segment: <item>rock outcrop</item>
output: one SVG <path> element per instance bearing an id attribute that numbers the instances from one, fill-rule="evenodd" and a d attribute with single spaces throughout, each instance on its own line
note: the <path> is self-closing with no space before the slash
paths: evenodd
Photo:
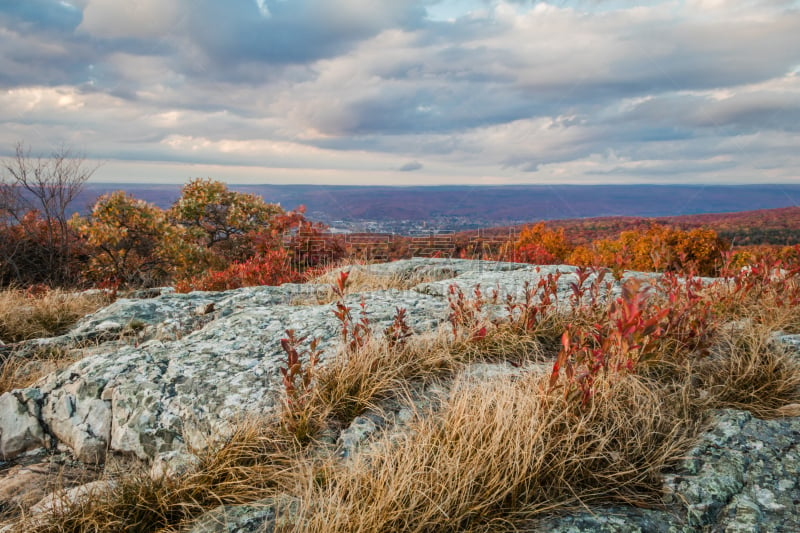
<path id="1" fill-rule="evenodd" d="M 168 461 L 190 447 L 199 448 L 244 413 L 263 413 L 276 409 L 281 389 L 280 368 L 284 354 L 279 344 L 287 329 L 320 338 L 323 364 L 336 352 L 340 325 L 331 311 L 333 305 L 313 303 L 328 290 L 322 286 L 289 284 L 278 287 L 254 287 L 225 292 L 177 294 L 165 288 L 148 298 L 123 299 L 85 318 L 64 336 L 34 341 L 35 346 L 57 346 L 85 351 L 85 358 L 27 388 L 0 395 L 0 454 L 5 461 L 37 448 L 68 447 L 82 462 L 101 463 L 109 451 L 131 454 L 148 461 Z M 664 510 L 613 508 L 550 518 L 531 526 L 531 531 L 800 531 L 800 451 L 800 417 L 765 422 L 740 411 L 717 412 L 717 421 L 677 472 L 664 479 L 669 497 Z M 346 303 L 356 309 L 363 297 L 371 324 L 379 331 L 390 324 L 398 307 L 407 309 L 408 322 L 416 332 L 435 329 L 448 317 L 448 287 L 455 283 L 467 294 L 479 284 L 485 294 L 496 289 L 502 296 L 559 269 L 563 274 L 558 286 L 566 298 L 575 268 L 461 260 L 415 259 L 368 267 L 373 274 L 428 280 L 407 290 L 381 290 L 350 296 Z M 198 523 L 197 531 L 252 531 L 264 529 L 276 515 L 275 507 L 268 502 L 245 509 L 221 509 Z M 359 440 L 379 430 L 381 422 L 364 415 L 342 434 L 344 448 L 353 449 Z M 214 517 L 228 516 L 242 528 L 213 529 Z M 788 346 L 797 341 L 789 335 L 783 339 Z"/>
<path id="2" fill-rule="evenodd" d="M 203 447 L 209 435 L 220 431 L 228 422 L 246 412 L 266 412 L 274 409 L 281 381 L 279 371 L 284 355 L 279 344 L 287 329 L 320 338 L 324 350 L 322 363 L 335 352 L 339 327 L 330 304 L 319 305 L 296 302 L 313 302 L 328 287 L 309 285 L 289 284 L 278 287 L 252 287 L 227 292 L 178 294 L 168 290 L 148 299 L 122 299 L 86 318 L 64 336 L 36 341 L 35 345 L 72 346 L 94 342 L 98 345 L 84 349 L 88 355 L 73 365 L 42 380 L 33 388 L 0 395 L 0 452 L 6 460 L 33 448 L 61 443 L 72 449 L 81 461 L 101 462 L 108 449 L 149 459 L 187 447 Z M 447 315 L 446 286 L 453 280 L 470 287 L 476 280 L 494 284 L 501 272 L 509 271 L 533 280 L 537 275 L 531 265 L 467 261 L 413 260 L 369 267 L 379 276 L 422 276 L 443 281 L 423 284 L 406 291 L 392 290 L 376 291 L 350 297 L 347 304 L 357 308 L 363 296 L 370 320 L 377 330 L 389 326 L 398 306 L 406 309 L 409 324 L 418 331 L 435 328 Z M 131 337 L 128 342 L 117 342 L 125 334 Z"/>

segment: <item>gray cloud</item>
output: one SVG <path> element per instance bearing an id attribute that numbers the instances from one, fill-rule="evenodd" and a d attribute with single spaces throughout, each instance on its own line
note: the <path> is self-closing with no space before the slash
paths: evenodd
<path id="1" fill-rule="evenodd" d="M 698 173 L 714 179 L 754 179 L 755 169 L 769 169 L 775 179 L 796 174 L 800 92 L 796 49 L 800 49 L 800 9 L 784 1 L 651 3 L 632 9 L 634 2 L 575 1 L 561 7 L 533 1 L 468 3 L 471 9 L 448 21 L 426 19 L 426 9 L 438 1 L 236 0 L 224 3 L 212 0 L 83 0 L 70 3 L 53 0 L 0 1 L 0 136 L 0 148 L 7 149 L 20 136 L 31 142 L 73 142 L 100 156 L 122 160 L 344 170 L 412 170 L 419 176 L 487 177 L 508 181 L 596 178 L 665 179 Z"/>
<path id="2" fill-rule="evenodd" d="M 419 170 L 423 168 L 423 166 L 420 162 L 416 161 L 411 161 L 401 166 L 398 170 L 404 172 L 408 172 L 415 171 Z"/>

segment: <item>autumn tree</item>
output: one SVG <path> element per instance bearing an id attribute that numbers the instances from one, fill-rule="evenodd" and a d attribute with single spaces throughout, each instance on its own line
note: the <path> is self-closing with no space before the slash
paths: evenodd
<path id="1" fill-rule="evenodd" d="M 546 227 L 545 222 L 540 222 L 534 225 L 523 228 L 513 246 L 515 260 L 525 262 L 537 264 L 550 264 L 563 262 L 569 253 L 572 247 L 566 239 L 564 229 L 554 230 Z"/>
<path id="2" fill-rule="evenodd" d="M 180 254 L 167 252 L 171 247 L 180 246 L 182 238 L 178 229 L 170 224 L 165 212 L 153 204 L 134 198 L 121 190 L 100 197 L 95 203 L 89 216 L 85 218 L 74 217 L 71 224 L 96 250 L 91 259 L 87 276 L 95 281 L 115 281 L 125 285 L 142 286 L 155 285 L 168 279 L 174 269 L 173 260 Z"/>
<path id="3" fill-rule="evenodd" d="M 252 234 L 270 231 L 277 216 L 284 214 L 284 210 L 277 204 L 268 204 L 259 196 L 229 190 L 223 182 L 207 179 L 193 179 L 182 188 L 181 195 L 171 208 L 168 214 L 172 222 L 186 229 L 188 234 L 200 245 L 212 250 L 226 262 L 247 259 L 253 255 Z"/>
<path id="4" fill-rule="evenodd" d="M 79 253 L 79 244 L 69 222 L 68 210 L 97 168 L 87 163 L 83 155 L 63 146 L 55 150 L 47 157 L 31 156 L 31 149 L 18 142 L 13 156 L 2 161 L 0 165 L 0 272 L 0 277 L 7 282 L 11 280 L 21 284 L 41 282 L 56 284 L 68 284 L 74 282 L 79 270 L 76 257 Z"/>

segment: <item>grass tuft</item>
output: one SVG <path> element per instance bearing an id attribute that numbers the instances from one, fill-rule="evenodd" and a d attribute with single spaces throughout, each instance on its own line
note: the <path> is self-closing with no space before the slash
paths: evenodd
<path id="1" fill-rule="evenodd" d="M 20 290 L 11 288 L 0 291 L 0 342 L 13 343 L 36 338 L 55 336 L 64 333 L 80 318 L 95 311 L 109 303 L 109 297 L 102 292 L 82 293 L 72 293 L 57 289 L 38 292 Z"/>
<path id="2" fill-rule="evenodd" d="M 43 533 L 137 532 L 178 531 L 204 512 L 221 505 L 237 505 L 289 492 L 297 492 L 310 476 L 316 476 L 314 464 L 293 441 L 281 438 L 274 422 L 249 419 L 239 425 L 229 437 L 206 450 L 198 452 L 196 465 L 182 474 L 155 474 L 143 464 L 127 464 L 118 471 L 106 474 L 110 482 L 104 488 L 96 490 L 90 497 L 69 501 L 65 499 L 49 514 L 28 516 L 18 523 L 16 531 L 37 531 Z"/>
<path id="3" fill-rule="evenodd" d="M 23 355 L 15 351 L 3 356 L 0 372 L 0 394 L 16 389 L 29 387 L 44 376 L 68 366 L 83 357 L 79 350 L 72 350 L 58 346 L 40 346 Z"/>
<path id="4" fill-rule="evenodd" d="M 660 472 L 679 458 L 698 428 L 697 423 L 684 418 L 679 396 L 671 396 L 672 401 L 665 401 L 662 387 L 632 375 L 604 385 L 589 410 L 578 409 L 559 394 L 548 394 L 544 376 L 532 374 L 519 380 L 499 379 L 477 384 L 457 385 L 441 413 L 419 418 L 402 439 L 387 439 L 358 459 L 332 483 L 304 494 L 298 520 L 301 526 L 287 530 L 345 532 L 390 531 L 460 531 L 492 522 L 525 519 L 561 508 L 602 499 L 644 504 L 656 502 L 660 485 Z"/>
<path id="5" fill-rule="evenodd" d="M 745 321 L 734 327 L 728 328 L 717 337 L 717 342 L 710 356 L 697 362 L 693 372 L 699 388 L 705 392 L 712 408 L 732 408 L 746 410 L 761 418 L 771 418 L 786 416 L 786 406 L 800 400 L 800 366 L 797 355 L 775 341 L 774 336 L 774 326 L 753 321 Z"/>
<path id="6" fill-rule="evenodd" d="M 412 274 L 406 275 L 397 273 L 391 274 L 378 273 L 370 269 L 369 265 L 347 263 L 328 270 L 309 280 L 308 283 L 318 285 L 324 285 L 328 287 L 327 292 L 317 294 L 310 302 L 298 301 L 294 304 L 309 303 L 319 305 L 331 303 L 340 298 L 333 289 L 336 285 L 341 272 L 348 272 L 347 284 L 345 294 L 353 294 L 371 291 L 396 289 L 394 290 L 409 290 L 421 283 L 435 281 L 436 277 L 429 274 Z"/>

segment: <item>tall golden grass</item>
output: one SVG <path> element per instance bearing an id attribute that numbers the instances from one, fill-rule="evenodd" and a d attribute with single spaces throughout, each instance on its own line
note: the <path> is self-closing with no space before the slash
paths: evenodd
<path id="1" fill-rule="evenodd" d="M 12 288 L 0 290 L 0 341 L 8 344 L 35 338 L 55 336 L 63 333 L 80 318 L 99 309 L 109 303 L 109 297 L 102 292 L 74 293 L 59 289 L 45 290 L 39 293 Z"/>

